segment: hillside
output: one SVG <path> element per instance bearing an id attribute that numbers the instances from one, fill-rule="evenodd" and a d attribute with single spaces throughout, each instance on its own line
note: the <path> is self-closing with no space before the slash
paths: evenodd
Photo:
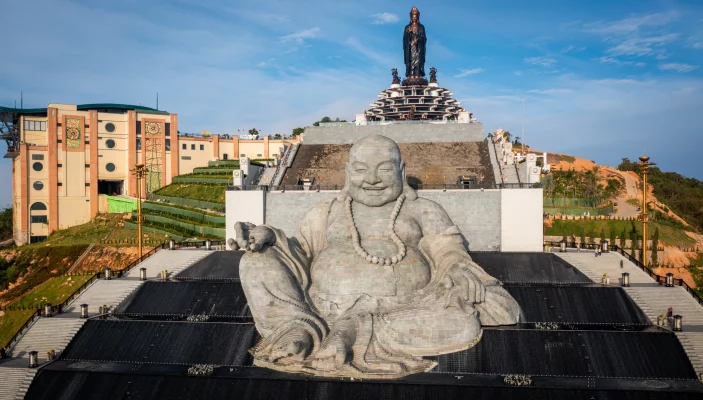
<path id="1" fill-rule="evenodd" d="M 698 286 L 703 286 L 703 272 L 698 270 L 698 266 L 703 264 L 703 258 L 698 250 L 703 248 L 703 237 L 700 233 L 703 229 L 703 182 L 671 172 L 662 172 L 654 166 L 650 171 L 647 192 L 648 207 L 650 212 L 650 236 L 658 227 L 660 234 L 660 245 L 663 249 L 658 256 L 659 265 L 667 268 L 662 267 L 660 273 L 672 272 L 678 277 L 682 277 L 690 283 L 697 279 Z M 626 158 L 618 167 L 599 165 L 589 160 L 569 155 L 549 154 L 548 161 L 553 171 L 565 171 L 572 170 L 585 173 L 591 171 L 597 171 L 600 184 L 607 185 L 609 180 L 616 179 L 620 181 L 622 187 L 612 199 L 617 204 L 614 215 L 618 218 L 630 219 L 638 217 L 637 207 L 641 206 L 642 192 L 642 182 L 639 173 L 639 164 Z M 595 237 L 604 229 L 608 238 L 612 228 L 619 238 L 622 230 L 618 224 L 626 221 L 584 221 L 580 220 L 554 221 L 545 220 L 545 235 L 557 236 L 574 234 L 579 237 L 581 231 L 588 237 L 592 231 Z M 635 221 L 636 229 L 641 233 L 641 222 Z"/>

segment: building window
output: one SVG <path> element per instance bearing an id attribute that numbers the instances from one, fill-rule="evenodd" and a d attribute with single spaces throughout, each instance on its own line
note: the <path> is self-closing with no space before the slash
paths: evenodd
<path id="1" fill-rule="evenodd" d="M 141 150 L 142 147 L 141 142 L 141 138 L 136 138 L 136 150 Z"/>
<path id="2" fill-rule="evenodd" d="M 184 142 L 182 145 L 182 149 L 185 150 L 187 149 L 187 146 Z"/>
<path id="3" fill-rule="evenodd" d="M 170 135 L 171 124 L 167 122 L 166 124 L 165 122 L 165 136 L 169 137 Z"/>
<path id="4" fill-rule="evenodd" d="M 44 160 L 44 155 L 42 154 L 33 154 L 32 156 L 32 160 Z"/>
<path id="5" fill-rule="evenodd" d="M 240 157 L 246 157 L 246 154 L 240 154 Z"/>
<path id="6" fill-rule="evenodd" d="M 31 223 L 39 223 L 48 224 L 48 220 L 46 215 L 42 215 L 40 216 L 31 216 Z"/>
<path id="7" fill-rule="evenodd" d="M 262 154 L 257 154 L 257 157 L 262 157 Z"/>
<path id="8" fill-rule="evenodd" d="M 165 141 L 165 145 L 166 151 L 170 151 L 171 149 L 171 141 L 170 139 L 166 139 Z"/>
<path id="9" fill-rule="evenodd" d="M 191 160 L 191 157 L 189 156 L 181 156 L 181 159 L 184 160 Z"/>
<path id="10" fill-rule="evenodd" d="M 223 153 L 223 160 L 228 160 L 228 155 L 227 153 Z"/>
<path id="11" fill-rule="evenodd" d="M 203 151 L 204 150 L 204 146 L 202 143 L 200 146 L 200 150 Z"/>
<path id="12" fill-rule="evenodd" d="M 85 187 L 90 187 L 90 183 L 85 183 Z"/>
<path id="13" fill-rule="evenodd" d="M 31 236 L 30 238 L 30 242 L 31 244 L 38 243 L 45 241 L 47 238 L 47 236 Z"/>
<path id="14" fill-rule="evenodd" d="M 35 211 L 46 211 L 47 209 L 46 205 L 44 203 L 40 202 L 36 202 L 31 205 L 30 210 Z"/>
<path id="15" fill-rule="evenodd" d="M 115 141 L 113 139 L 109 139 L 105 141 L 105 144 L 107 148 L 111 149 L 115 147 Z"/>
<path id="16" fill-rule="evenodd" d="M 195 150 L 195 144 L 191 144 L 191 150 Z"/>
<path id="17" fill-rule="evenodd" d="M 105 129 L 106 131 L 111 133 L 115 131 L 115 125 L 112 123 L 108 123 L 105 125 Z"/>
<path id="18" fill-rule="evenodd" d="M 45 131 L 46 129 L 46 122 L 44 121 L 37 121 L 25 120 L 24 123 L 24 130 L 33 131 Z"/>
<path id="19" fill-rule="evenodd" d="M 57 166 L 58 168 L 62 168 L 62 164 L 60 163 L 58 163 Z"/>
<path id="20" fill-rule="evenodd" d="M 42 171 L 43 169 L 43 164 L 39 162 L 35 162 L 32 167 L 34 171 Z"/>
<path id="21" fill-rule="evenodd" d="M 42 182 L 41 181 L 37 181 L 33 183 L 33 189 L 37 191 L 41 191 L 42 190 L 44 186 Z"/>
<path id="22" fill-rule="evenodd" d="M 108 172 L 114 172 L 116 168 L 114 164 L 112 163 L 107 163 L 105 167 Z"/>

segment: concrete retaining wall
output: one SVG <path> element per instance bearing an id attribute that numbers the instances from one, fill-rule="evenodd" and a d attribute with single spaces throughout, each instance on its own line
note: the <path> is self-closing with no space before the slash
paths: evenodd
<path id="1" fill-rule="evenodd" d="M 444 208 L 451 219 L 460 229 L 469 243 L 469 249 L 473 251 L 542 251 L 543 238 L 542 233 L 542 189 L 505 189 L 503 190 L 423 190 L 418 192 L 419 196 L 436 202 Z M 259 224 L 263 222 L 281 229 L 288 235 L 294 235 L 299 223 L 310 209 L 317 204 L 338 195 L 338 191 L 273 191 L 269 192 L 257 191 L 228 191 L 226 196 L 227 200 L 227 238 L 234 237 L 233 222 L 242 221 Z"/>
<path id="2" fill-rule="evenodd" d="M 400 124 L 359 126 L 355 125 L 349 125 L 326 127 L 306 127 L 303 136 L 303 144 L 350 144 L 365 136 L 374 134 L 386 136 L 399 143 L 455 142 L 479 142 L 485 139 L 482 123 L 462 123 L 434 124 L 428 123 L 426 124 Z"/>

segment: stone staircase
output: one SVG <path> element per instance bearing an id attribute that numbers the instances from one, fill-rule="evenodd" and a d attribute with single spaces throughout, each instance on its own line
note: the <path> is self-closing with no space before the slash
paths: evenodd
<path id="1" fill-rule="evenodd" d="M 624 289 L 650 320 L 652 324 L 656 325 L 658 316 L 667 313 L 669 307 L 673 308 L 674 315 L 682 315 L 683 331 L 675 332 L 698 376 L 703 378 L 703 307 L 681 286 L 667 287 L 660 285 L 633 263 L 615 252 L 605 253 L 596 258 L 591 251 L 574 252 L 570 251 L 566 253 L 555 253 L 581 271 L 596 283 L 600 283 L 605 272 L 611 279 L 610 285 L 620 286 L 622 272 L 629 272 L 630 286 Z M 623 269 L 619 268 L 621 259 L 623 263 Z"/>
<path id="2" fill-rule="evenodd" d="M 90 316 L 96 316 L 100 305 L 107 305 L 110 312 L 144 282 L 139 279 L 140 268 L 146 268 L 147 280 L 161 277 L 162 271 L 166 270 L 169 276 L 174 276 L 184 269 L 212 253 L 212 251 L 195 249 L 180 249 L 175 251 L 161 250 L 144 261 L 122 277 L 109 280 L 100 279 L 94 282 L 66 307 L 63 313 L 50 317 L 41 317 L 32 325 L 8 352 L 8 358 L 0 363 L 0 400 L 11 399 L 22 399 L 27 391 L 37 370 L 27 368 L 29 351 L 37 351 L 40 365 L 47 361 L 47 352 L 52 349 L 59 355 L 65 348 L 86 321 L 80 318 L 80 304 L 88 304 Z"/>
<path id="3" fill-rule="evenodd" d="M 63 313 L 56 316 L 56 318 L 80 318 L 80 304 L 88 304 L 89 316 L 95 316 L 98 312 L 100 306 L 107 305 L 108 310 L 112 310 L 141 284 L 141 280 L 121 278 L 119 279 L 106 280 L 102 279 L 96 281 L 72 302 L 66 308 Z"/>
<path id="4" fill-rule="evenodd" d="M 502 183 L 511 184 L 516 183 L 520 183 L 520 178 L 518 175 L 518 171 L 515 165 L 511 165 L 503 166 L 499 157 L 499 155 L 502 150 L 497 143 L 493 143 L 489 137 L 489 154 L 493 168 L 496 182 L 497 184 L 501 184 L 501 173 L 503 175 Z"/>
<path id="5" fill-rule="evenodd" d="M 52 349 L 59 355 L 82 326 L 86 320 L 75 318 L 66 318 L 44 317 L 37 320 L 18 341 L 9 352 L 8 356 L 11 358 L 29 358 L 29 352 L 37 350 L 40 363 L 47 361 L 47 352 Z"/>
<path id="6" fill-rule="evenodd" d="M 23 399 L 37 371 L 36 369 L 22 368 L 10 368 L 0 367 L 0 400 L 19 400 Z"/>

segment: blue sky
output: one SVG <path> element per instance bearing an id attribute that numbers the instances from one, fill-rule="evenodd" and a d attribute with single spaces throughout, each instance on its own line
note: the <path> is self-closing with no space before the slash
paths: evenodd
<path id="1" fill-rule="evenodd" d="M 459 101 L 483 123 L 486 131 L 501 127 L 521 135 L 521 98 L 526 99 L 525 138 L 532 147 L 584 157 L 608 165 L 616 165 L 622 157 L 635 158 L 645 152 L 665 170 L 672 170 L 702 179 L 703 172 L 693 164 L 703 144 L 703 50 L 703 1 L 539 1 L 406 1 L 370 0 L 348 1 L 225 1 L 193 0 L 169 1 L 35 0 L 5 1 L 1 4 L 4 59 L 0 66 L 0 105 L 12 106 L 23 90 L 25 107 L 46 107 L 49 102 L 78 103 L 112 102 L 153 106 L 158 91 L 161 109 L 180 114 L 180 131 L 236 133 L 237 129 L 260 128 L 263 134 L 290 132 L 294 127 L 308 125 L 325 115 L 349 119 L 366 108 L 391 81 L 390 68 L 403 69 L 401 34 L 412 5 L 417 5 L 428 34 L 427 67 L 437 67 L 439 84 L 452 90 Z M 10 185 L 10 160 L 0 160 L 0 183 Z M 0 194 L 0 204 L 10 203 L 10 193 Z"/>

